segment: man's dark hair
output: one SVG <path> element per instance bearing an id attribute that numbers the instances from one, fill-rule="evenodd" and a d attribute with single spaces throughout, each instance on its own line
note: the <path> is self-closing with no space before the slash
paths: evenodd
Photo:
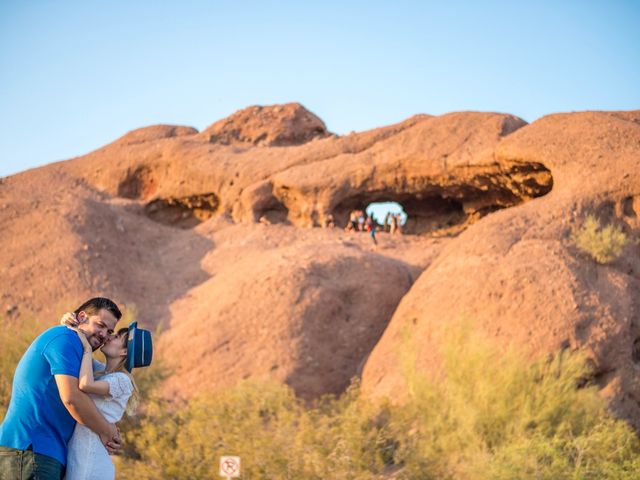
<path id="1" fill-rule="evenodd" d="M 77 315 L 80 311 L 84 311 L 88 315 L 96 315 L 100 310 L 104 309 L 108 311 L 113 314 L 116 320 L 121 320 L 122 314 L 117 305 L 111 300 L 107 298 L 99 297 L 95 297 L 85 302 L 73 312 Z"/>

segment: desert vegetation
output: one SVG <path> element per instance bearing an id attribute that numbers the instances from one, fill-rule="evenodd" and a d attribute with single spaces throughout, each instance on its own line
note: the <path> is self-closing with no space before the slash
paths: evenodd
<path id="1" fill-rule="evenodd" d="M 617 258 L 621 253 L 628 240 L 624 231 L 619 227 L 612 224 L 602 225 L 595 216 L 590 214 L 586 216 L 581 226 L 572 233 L 573 240 L 578 249 L 587 254 L 597 262 L 601 264 L 609 263 Z"/>
<path id="2" fill-rule="evenodd" d="M 468 326 L 453 327 L 443 349 L 443 373 L 438 379 L 429 379 L 415 370 L 415 351 L 410 335 L 406 335 L 401 361 L 411 395 L 403 405 L 368 401 L 360 396 L 357 378 L 342 396 L 324 396 L 309 407 L 300 402 L 288 386 L 276 383 L 245 380 L 222 393 L 202 395 L 187 402 L 170 403 L 152 395 L 145 412 L 127 428 L 128 454 L 118 460 L 123 478 L 208 478 L 217 473 L 220 455 L 240 455 L 245 479 L 366 479 L 383 478 L 406 479 L 574 479 L 634 479 L 640 471 L 640 440 L 627 424 L 610 416 L 591 379 L 587 363 L 580 354 L 565 351 L 531 364 L 514 351 L 499 351 L 487 340 L 476 336 Z"/>
<path id="3" fill-rule="evenodd" d="M 359 382 L 355 377 L 346 392 L 339 396 L 326 395 L 309 406 L 298 399 L 290 387 L 277 383 L 247 379 L 222 392 L 201 395 L 188 401 L 170 401 L 157 395 L 156 388 L 167 373 L 161 363 L 140 372 L 137 382 L 147 400 L 137 415 L 122 422 L 121 427 L 127 436 L 124 454 L 116 458 L 118 478 L 157 479 L 192 479 L 216 477 L 220 455 L 240 455 L 244 479 L 371 479 L 382 478 L 405 479 L 633 479 L 640 473 L 640 439 L 625 422 L 612 418 L 592 382 L 587 363 L 580 354 L 565 351 L 531 364 L 513 350 L 498 350 L 491 342 L 476 335 L 469 326 L 452 327 L 442 351 L 442 375 L 430 379 L 415 370 L 415 350 L 410 334 L 405 336 L 401 362 L 410 393 L 403 405 L 369 401 L 359 395 Z M 38 328 L 17 333 L 4 328 L 0 334 L 0 407 L 3 416 L 9 399 L 11 379 L 15 365 Z"/>

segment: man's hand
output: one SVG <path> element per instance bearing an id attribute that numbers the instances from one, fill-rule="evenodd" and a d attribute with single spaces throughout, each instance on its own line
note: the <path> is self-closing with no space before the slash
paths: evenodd
<path id="1" fill-rule="evenodd" d="M 100 434 L 100 439 L 110 455 L 118 453 L 121 448 L 122 441 L 119 428 L 114 424 L 109 424 L 109 431 L 102 434 Z"/>

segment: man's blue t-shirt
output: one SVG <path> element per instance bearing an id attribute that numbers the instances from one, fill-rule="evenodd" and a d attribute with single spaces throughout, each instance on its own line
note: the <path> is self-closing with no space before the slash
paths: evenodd
<path id="1" fill-rule="evenodd" d="M 52 457 L 66 466 L 67 452 L 67 445 L 73 433 L 76 423 L 61 401 L 54 375 L 63 374 L 78 378 L 83 354 L 82 344 L 76 333 L 64 326 L 58 326 L 49 329 L 36 338 L 24 354 L 17 366 L 13 382 L 11 400 L 4 420 L 0 427 L 0 445 L 26 451 L 31 446 L 34 452 Z"/>

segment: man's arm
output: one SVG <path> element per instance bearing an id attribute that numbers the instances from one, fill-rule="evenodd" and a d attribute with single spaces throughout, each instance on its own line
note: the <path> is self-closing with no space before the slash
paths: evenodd
<path id="1" fill-rule="evenodd" d="M 108 423 L 97 409 L 93 401 L 84 393 L 79 388 L 79 384 L 78 379 L 70 375 L 56 374 L 54 377 L 59 391 L 60 397 L 65 407 L 76 421 L 86 426 L 99 435 L 102 442 L 112 454 L 120 449 L 120 437 L 119 432 L 115 424 Z"/>

